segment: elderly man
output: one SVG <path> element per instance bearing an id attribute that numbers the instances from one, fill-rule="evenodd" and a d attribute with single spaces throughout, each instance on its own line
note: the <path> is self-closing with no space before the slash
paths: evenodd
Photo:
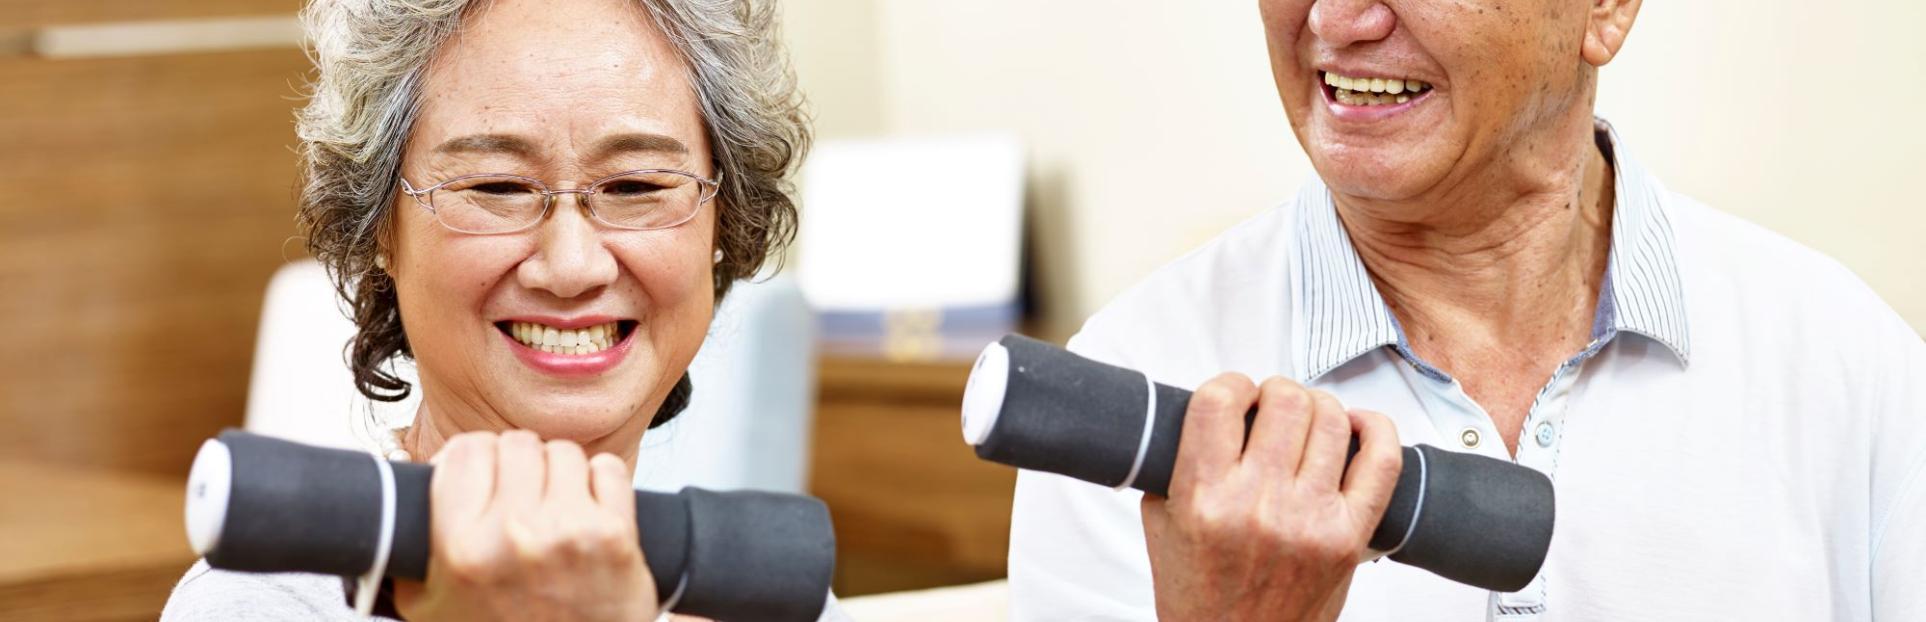
<path id="1" fill-rule="evenodd" d="M 1143 370 L 1160 383 L 1201 387 L 1190 405 L 1169 498 L 1136 495 L 1031 471 L 1018 477 L 1009 570 L 1016 619 L 1317 620 L 1915 620 L 1926 619 L 1926 344 L 1850 272 L 1812 251 L 1665 189 L 1593 111 L 1598 72 L 1622 47 L 1640 0 L 1261 0 L 1276 86 L 1298 139 L 1319 174 L 1292 202 L 1261 214 L 1158 272 L 1090 319 L 1070 347 L 1088 357 Z M 1520 592 L 1489 593 L 1395 563 L 1359 563 L 1400 468 L 1397 444 L 1426 444 L 1518 462 L 1554 480 L 1557 526 L 1543 570 Z M 1347 438 L 1356 435 L 1362 450 L 1345 466 Z M 1247 442 L 1242 415 L 1257 408 Z"/>

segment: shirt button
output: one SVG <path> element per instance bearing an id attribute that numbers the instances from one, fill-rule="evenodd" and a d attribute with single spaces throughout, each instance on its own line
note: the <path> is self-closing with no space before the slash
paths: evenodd
<path id="1" fill-rule="evenodd" d="M 1549 422 L 1541 422 L 1536 429 L 1536 439 L 1539 446 L 1545 448 L 1549 448 L 1555 439 L 1555 431 L 1553 425 Z"/>
<path id="2" fill-rule="evenodd" d="M 1476 428 L 1468 427 L 1461 432 L 1460 439 L 1465 448 L 1476 448 L 1480 444 L 1481 438 L 1480 434 Z"/>

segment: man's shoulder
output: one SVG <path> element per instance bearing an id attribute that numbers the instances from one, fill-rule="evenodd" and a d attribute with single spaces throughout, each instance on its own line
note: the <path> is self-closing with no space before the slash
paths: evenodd
<path id="1" fill-rule="evenodd" d="M 1853 271 L 1833 258 L 1763 226 L 1676 193 L 1666 195 L 1667 211 L 1676 223 L 1675 231 L 1688 304 L 1704 304 L 1719 312 L 1733 312 L 1779 324 L 1794 322 L 1819 330 L 1859 330 L 1870 327 L 1885 328 L 1900 322 L 1895 311 Z"/>

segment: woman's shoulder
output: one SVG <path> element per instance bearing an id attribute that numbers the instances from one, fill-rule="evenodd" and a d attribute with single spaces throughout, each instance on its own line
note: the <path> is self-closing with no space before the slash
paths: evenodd
<path id="1" fill-rule="evenodd" d="M 202 559 L 192 566 L 172 591 L 161 616 L 162 621 L 238 620 L 339 621 L 361 620 L 346 604 L 342 579 L 325 575 L 294 573 L 246 573 L 213 569 Z"/>
<path id="2" fill-rule="evenodd" d="M 203 559 L 191 567 L 172 591 L 161 615 L 162 622 L 177 622 L 213 620 L 358 622 L 364 620 L 348 607 L 342 580 L 332 576 L 298 573 L 247 573 L 213 569 Z M 851 622 L 832 593 L 829 597 L 819 622 Z M 700 620 L 678 616 L 671 620 Z M 393 620 L 377 615 L 373 620 Z"/>

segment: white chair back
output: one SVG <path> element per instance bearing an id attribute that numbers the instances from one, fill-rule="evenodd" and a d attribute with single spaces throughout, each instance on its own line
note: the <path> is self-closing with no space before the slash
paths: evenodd
<path id="1" fill-rule="evenodd" d="M 672 422 L 645 435 L 638 461 L 636 485 L 652 490 L 672 490 L 691 485 L 715 489 L 747 488 L 802 493 L 806 487 L 814 392 L 813 317 L 791 278 L 779 277 L 738 283 L 718 310 L 710 334 L 689 369 L 695 389 L 688 410 Z M 312 444 L 348 448 L 370 448 L 379 425 L 411 419 L 419 403 L 419 391 L 399 403 L 374 402 L 359 395 L 345 363 L 344 348 L 355 330 L 320 266 L 310 259 L 283 266 L 269 284 L 256 347 L 245 424 L 250 431 Z M 415 381 L 413 366 L 404 362 L 398 370 L 405 380 Z"/>

